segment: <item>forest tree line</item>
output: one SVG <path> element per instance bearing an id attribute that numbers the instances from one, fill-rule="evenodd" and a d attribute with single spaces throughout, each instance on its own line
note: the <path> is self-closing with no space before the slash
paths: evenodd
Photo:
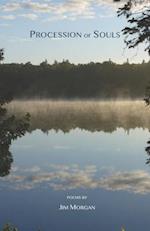
<path id="1" fill-rule="evenodd" d="M 33 65 L 29 62 L 25 64 L 0 64 L 0 92 L 4 94 L 10 95 L 17 99 L 26 98 L 50 98 L 54 99 L 61 98 L 70 98 L 68 99 L 76 98 L 87 99 L 92 98 L 103 99 L 130 98 L 132 99 L 143 98 L 145 94 L 146 88 L 149 84 L 150 80 L 150 62 L 139 64 L 130 64 L 127 62 L 123 64 L 117 64 L 109 60 L 109 61 L 101 63 L 93 63 L 93 62 L 86 64 L 71 64 L 67 59 L 59 64 L 56 60 L 53 64 L 48 64 L 47 60 L 38 65 Z"/>

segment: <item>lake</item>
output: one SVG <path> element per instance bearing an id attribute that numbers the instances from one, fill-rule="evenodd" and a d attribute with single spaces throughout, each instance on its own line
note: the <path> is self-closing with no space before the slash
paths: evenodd
<path id="1" fill-rule="evenodd" d="M 14 101 L 8 105 L 8 115 L 12 114 L 19 118 L 27 112 L 31 114 L 30 126 L 28 132 L 22 137 L 12 141 L 9 150 L 12 156 L 13 161 L 9 162 L 10 172 L 1 178 L 0 176 L 0 218 L 1 226 L 8 222 L 14 224 L 22 231 L 32 230 L 53 231 L 57 231 L 61 230 L 68 231 L 92 231 L 101 231 L 121 230 L 122 225 L 128 231 L 141 231 L 150 226 L 150 166 L 146 163 L 149 157 L 145 150 L 150 137 L 150 108 L 146 107 L 143 101 L 100 101 L 41 101 L 36 100 L 34 101 Z M 63 209 L 59 209 L 62 204 Z"/>

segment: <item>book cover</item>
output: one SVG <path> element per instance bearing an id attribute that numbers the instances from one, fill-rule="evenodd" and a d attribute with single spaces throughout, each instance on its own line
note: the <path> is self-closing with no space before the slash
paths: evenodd
<path id="1" fill-rule="evenodd" d="M 149 145 L 150 113 L 150 103 L 149 84 L 150 64 L 149 60 L 150 48 L 150 38 L 149 34 L 150 22 L 150 8 L 149 1 L 138 1 L 134 0 L 124 1 L 96 0 L 0 0 L 0 7 L 0 230 L 5 231 L 77 231 L 147 231 L 150 224 L 149 214 L 150 210 L 150 174 L 149 161 L 150 149 Z"/>

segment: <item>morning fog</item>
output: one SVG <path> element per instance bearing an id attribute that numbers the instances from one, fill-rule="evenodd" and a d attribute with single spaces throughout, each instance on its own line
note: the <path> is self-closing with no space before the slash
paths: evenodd
<path id="1" fill-rule="evenodd" d="M 120 38 L 120 32 L 114 32 L 102 31 L 96 30 L 90 33 L 80 32 L 41 32 L 33 30 L 31 30 L 30 33 L 30 38 L 37 39 L 47 39 L 45 38 L 52 39 L 64 39 L 73 38 L 71 39 L 78 38 L 98 38 L 102 39 L 106 38 L 107 39 L 116 38 L 114 39 Z"/>

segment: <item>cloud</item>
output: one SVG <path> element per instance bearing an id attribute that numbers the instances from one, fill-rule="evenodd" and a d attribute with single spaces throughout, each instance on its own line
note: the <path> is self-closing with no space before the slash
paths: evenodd
<path id="1" fill-rule="evenodd" d="M 38 15 L 34 14 L 21 14 L 18 16 L 28 19 L 33 20 L 37 20 L 38 19 Z"/>
<path id="2" fill-rule="evenodd" d="M 20 8 L 28 10 L 31 10 L 36 12 L 47 13 L 52 12 L 54 9 L 53 5 L 50 3 L 33 2 L 31 1 L 22 1 L 24 2 L 20 3 Z"/>
<path id="3" fill-rule="evenodd" d="M 63 179 L 62 183 L 50 183 L 50 186 L 55 190 L 67 190 L 81 188 L 93 189 L 100 188 L 111 191 L 125 191 L 134 193 L 139 194 L 149 194 L 150 192 L 150 174 L 144 171 L 124 172 L 119 172 L 112 174 L 114 175 L 109 176 L 99 179 L 94 179 L 91 175 L 84 171 L 80 171 L 76 174 L 70 174 L 67 178 Z"/>
<path id="4" fill-rule="evenodd" d="M 0 10 L 6 12 L 16 11 L 17 10 L 21 8 L 20 4 L 15 2 L 10 2 L 9 4 L 9 2 L 5 4 L 1 6 L 0 5 Z"/>
<path id="5" fill-rule="evenodd" d="M 0 183 L 1 188 L 7 188 L 15 190 L 27 190 L 32 189 L 43 186 L 52 188 L 54 190 L 70 190 L 82 188 L 85 189 L 103 189 L 111 191 L 124 191 L 137 194 L 150 194 L 150 175 L 147 171 L 138 170 L 130 172 L 117 172 L 108 170 L 108 175 L 105 171 L 105 176 L 97 177 L 101 174 L 101 169 L 98 170 L 95 165 L 90 165 L 83 167 L 85 168 L 80 168 L 78 164 L 68 165 L 59 165 L 51 164 L 49 166 L 50 170 L 45 172 L 40 168 L 38 166 L 34 166 L 31 168 L 21 170 L 17 168 L 12 174 L 4 178 L 1 178 Z"/>
<path id="6" fill-rule="evenodd" d="M 139 170 L 140 171 L 126 172 L 120 172 L 116 173 L 113 175 L 105 178 L 99 181 L 98 186 L 108 190 L 116 191 L 120 191 L 120 190 L 137 193 L 141 194 L 145 194 L 150 193 L 150 174 L 147 172 Z"/>
<path id="7" fill-rule="evenodd" d="M 26 172 L 35 173 L 40 172 L 41 168 L 40 170 L 40 167 L 36 166 L 34 166 L 30 168 L 23 169 L 22 172 Z"/>
<path id="8" fill-rule="evenodd" d="M 110 9 L 110 7 L 115 8 L 113 7 L 118 7 L 118 4 L 114 4 L 113 1 L 109 0 L 106 1 L 102 0 L 63 0 L 58 2 L 53 0 L 49 1 L 45 1 L 37 0 L 36 1 L 30 0 L 18 1 L 12 0 L 10 3 L 10 0 L 6 3 L 0 6 L 0 10 L 4 13 L 5 12 L 16 12 L 17 14 L 23 11 L 23 15 L 27 18 L 33 20 L 37 19 L 37 14 L 46 14 L 46 18 L 44 21 L 64 20 L 65 19 L 71 20 L 75 20 L 79 18 L 84 19 L 92 19 L 96 17 L 100 14 L 101 14 L 101 7 L 106 7 Z M 112 11 L 111 14 L 108 11 L 109 15 L 108 16 L 112 15 Z"/>
<path id="9" fill-rule="evenodd" d="M 50 167 L 50 171 L 49 172 L 45 172 L 41 170 L 38 166 L 33 166 L 32 168 L 24 169 L 19 169 L 16 167 L 16 171 L 13 171 L 12 174 L 4 178 L 1 178 L 0 182 L 1 188 L 8 188 L 6 187 L 16 190 L 21 190 L 32 189 L 39 186 L 44 184 L 54 189 L 55 190 L 62 190 L 79 188 L 83 188 L 94 187 L 95 183 L 93 182 L 91 177 L 94 176 L 94 175 L 97 170 L 95 165 L 90 165 L 86 166 L 82 169 L 77 165 L 76 164 L 70 165 L 58 165 L 52 164 L 48 167 Z M 64 185 L 62 183 L 63 181 Z"/>
<path id="10" fill-rule="evenodd" d="M 62 20 L 60 21 L 65 20 L 69 18 L 65 15 L 58 15 L 60 16 L 56 15 L 55 16 L 47 17 L 47 18 L 42 21 L 44 22 L 48 22 L 59 21 Z M 73 16 L 70 20 L 74 20 Z M 56 39 L 56 38 L 55 37 L 55 39 Z"/>
<path id="11" fill-rule="evenodd" d="M 14 20 L 16 17 L 13 15 L 2 15 L 1 14 L 0 19 L 9 20 Z"/>

